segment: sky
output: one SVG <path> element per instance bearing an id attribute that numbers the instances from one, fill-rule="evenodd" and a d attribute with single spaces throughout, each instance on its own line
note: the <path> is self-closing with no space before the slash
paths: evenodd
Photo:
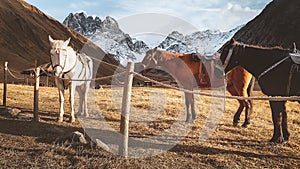
<path id="1" fill-rule="evenodd" d="M 87 15 L 98 16 L 103 20 L 106 16 L 110 16 L 114 18 L 118 21 L 131 16 L 147 13 L 162 14 L 178 18 L 193 25 L 199 30 L 205 30 L 210 29 L 224 31 L 228 31 L 240 25 L 245 24 L 259 14 L 266 5 L 273 0 L 53 0 L 49 1 L 41 0 L 24 0 L 27 2 L 35 6 L 45 13 L 51 16 L 61 22 L 67 17 L 69 13 L 86 11 Z M 121 22 L 119 27 L 126 27 L 126 23 Z"/>

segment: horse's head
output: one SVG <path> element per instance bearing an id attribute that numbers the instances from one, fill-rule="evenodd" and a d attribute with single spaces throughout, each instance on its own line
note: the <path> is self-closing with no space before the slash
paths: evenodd
<path id="1" fill-rule="evenodd" d="M 58 77 L 62 77 L 63 73 L 65 73 L 72 69 L 72 66 L 74 66 L 76 61 L 76 55 L 73 49 L 70 47 L 68 45 L 70 41 L 70 38 L 65 41 L 61 40 L 53 40 L 51 36 L 49 34 L 49 40 L 51 48 L 50 53 L 51 56 L 50 59 L 52 66 L 54 75 Z"/>
<path id="2" fill-rule="evenodd" d="M 222 62 L 225 72 L 227 72 L 238 65 L 238 62 L 236 57 L 235 56 L 237 55 L 235 49 L 238 49 L 234 47 L 238 46 L 237 45 L 237 41 L 236 40 L 232 38 L 230 41 L 226 42 L 223 46 L 218 52 L 220 56 L 220 58 Z"/>
<path id="3" fill-rule="evenodd" d="M 147 51 L 146 54 L 141 63 L 139 70 L 143 72 L 143 73 L 147 73 L 150 70 L 158 66 L 159 55 L 157 49 L 157 47 L 154 47 L 156 48 Z"/>

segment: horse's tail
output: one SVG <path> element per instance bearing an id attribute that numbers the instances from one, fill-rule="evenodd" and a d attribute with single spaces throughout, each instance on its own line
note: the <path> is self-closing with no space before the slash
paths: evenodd
<path id="1" fill-rule="evenodd" d="M 249 84 L 247 88 L 248 97 L 252 96 L 252 92 L 254 88 L 255 82 L 255 78 L 253 75 L 252 77 Z M 253 100 L 248 100 L 248 101 L 250 105 L 249 104 L 250 108 L 250 112 L 253 112 Z"/>
<path id="2" fill-rule="evenodd" d="M 255 82 L 255 78 L 253 75 L 247 88 L 248 97 L 249 96 L 253 95 L 252 94 L 253 88 L 254 90 Z"/>

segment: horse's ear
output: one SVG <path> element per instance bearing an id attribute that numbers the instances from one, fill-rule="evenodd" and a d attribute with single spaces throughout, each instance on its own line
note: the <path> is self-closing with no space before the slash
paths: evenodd
<path id="1" fill-rule="evenodd" d="M 49 35 L 49 38 L 48 36 L 50 44 L 53 44 L 54 42 L 53 38 Z"/>
<path id="2" fill-rule="evenodd" d="M 235 43 L 236 41 L 233 37 L 230 41 L 231 44 Z"/>
<path id="3" fill-rule="evenodd" d="M 64 47 L 67 47 L 70 42 L 70 38 L 71 40 L 70 36 L 63 44 Z"/>

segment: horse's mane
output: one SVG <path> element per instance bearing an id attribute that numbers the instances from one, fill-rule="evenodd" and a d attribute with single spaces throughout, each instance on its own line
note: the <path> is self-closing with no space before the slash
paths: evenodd
<path id="1" fill-rule="evenodd" d="M 258 45 L 246 44 L 242 42 L 235 41 L 234 44 L 238 46 L 253 48 L 261 49 L 266 50 L 289 50 L 287 49 L 282 48 L 284 47 L 278 46 L 274 46 L 270 47 Z"/>
<path id="2" fill-rule="evenodd" d="M 79 53 L 72 48 L 74 47 L 68 46 L 67 46 L 67 50 L 70 50 L 76 52 L 74 53 Z"/>

